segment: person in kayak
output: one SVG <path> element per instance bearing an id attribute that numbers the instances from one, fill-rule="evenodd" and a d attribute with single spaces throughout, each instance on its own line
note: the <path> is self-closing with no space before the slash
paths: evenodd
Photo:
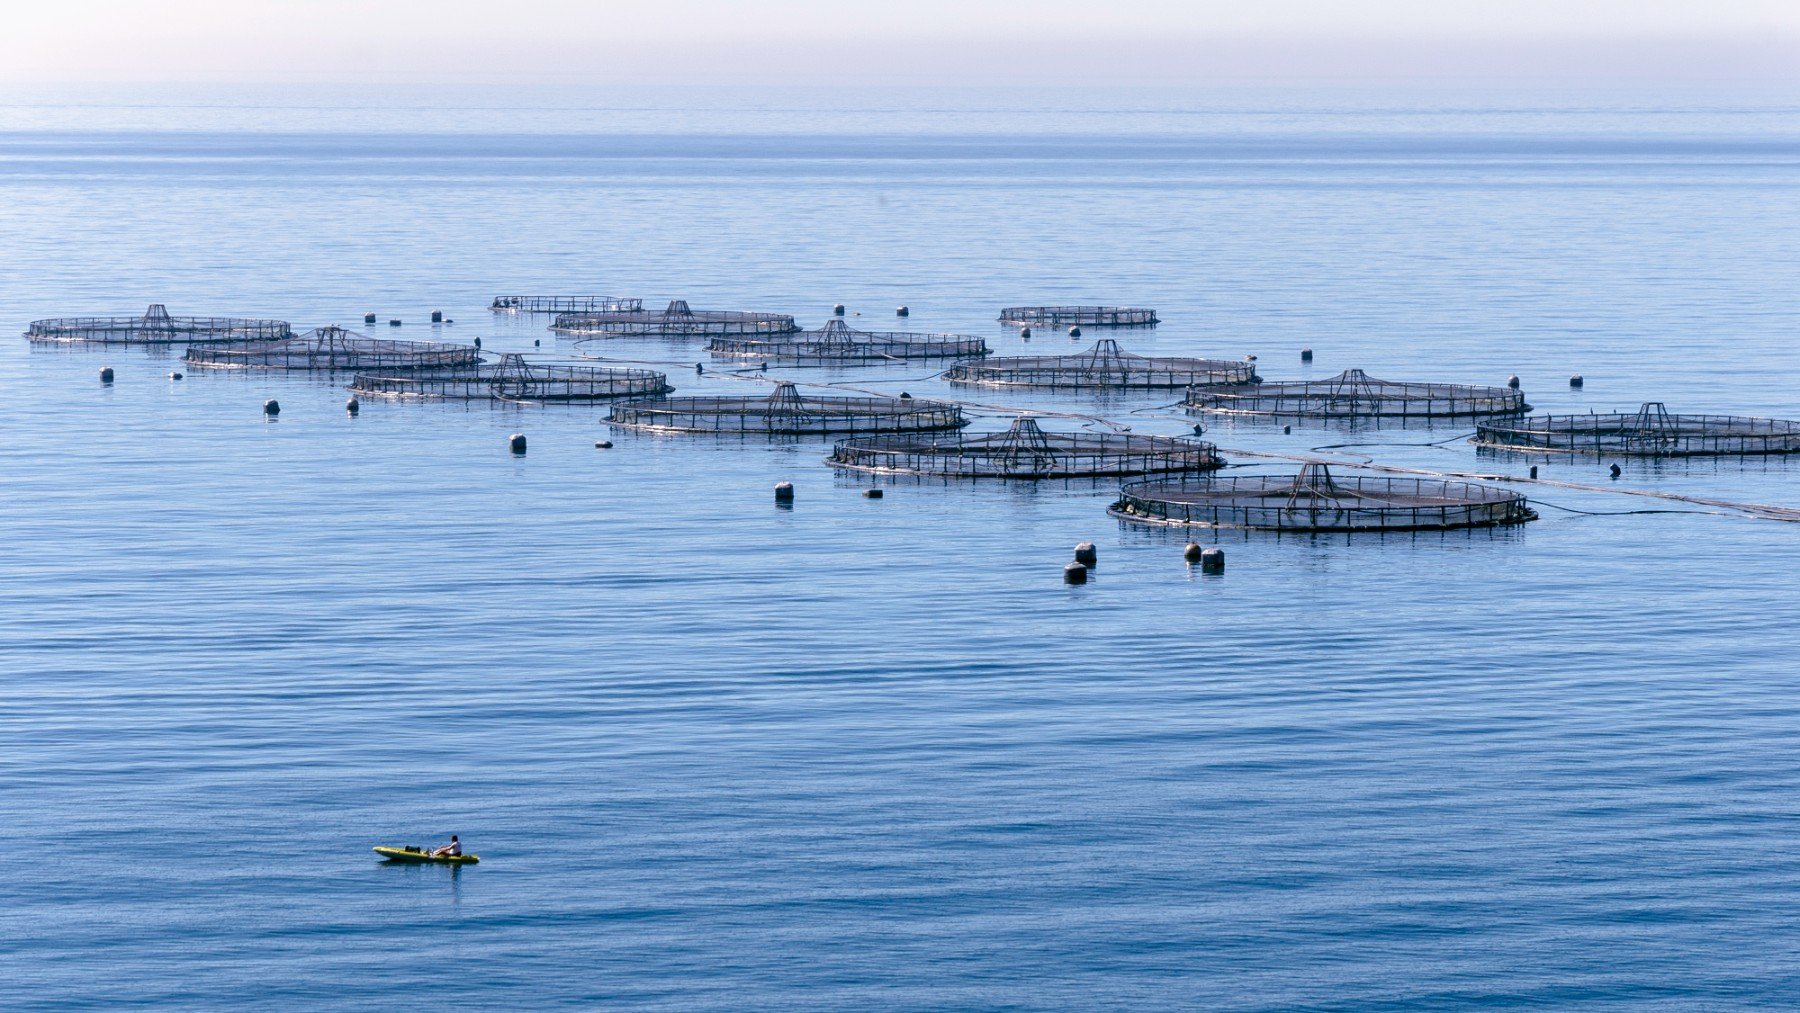
<path id="1" fill-rule="evenodd" d="M 435 850 L 431 853 L 433 857 L 460 856 L 462 852 L 461 846 L 457 835 L 452 835 L 450 843 Z"/>

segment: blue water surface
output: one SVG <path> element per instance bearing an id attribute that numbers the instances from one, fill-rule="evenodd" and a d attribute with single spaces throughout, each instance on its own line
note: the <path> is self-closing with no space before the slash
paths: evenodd
<path id="1" fill-rule="evenodd" d="M 1551 478 L 1578 487 L 1525 485 L 1543 519 L 1513 531 L 1371 537 L 1223 537 L 1228 572 L 1204 577 L 1181 560 L 1188 533 L 1123 525 L 1105 513 L 1114 485 L 885 482 L 832 473 L 825 441 L 683 438 L 608 430 L 601 407 L 380 402 L 345 413 L 345 377 L 194 371 L 163 350 L 50 350 L 0 341 L 0 1005 L 206 1008 L 627 1005 L 648 1008 L 1761 1008 L 1800 1005 L 1800 567 L 1800 527 L 1628 490 L 1800 507 L 1800 462 L 1771 459 L 1665 462 L 1509 458 L 1473 450 L 1464 424 L 1400 429 L 1210 422 L 1239 475 L 1293 470 L 1280 454 Z M 492 349 L 656 364 L 683 393 L 764 394 L 770 378 L 971 400 L 981 429 L 1028 408 L 1073 431 L 1099 416 L 1149 434 L 1190 432 L 1171 395 L 1022 394 L 950 388 L 931 365 L 696 375 L 700 342 L 559 340 L 540 318 L 490 315 L 496 293 L 604 293 L 791 312 L 815 327 L 842 301 L 855 324 L 979 334 L 1001 354 L 1066 353 L 1093 341 L 999 326 L 1000 306 L 1054 301 L 1153 305 L 1163 325 L 1114 335 L 1140 353 L 1258 357 L 1265 378 L 1327 377 L 1351 366 L 1396 379 L 1499 383 L 1515 373 L 1540 410 L 1671 409 L 1800 418 L 1800 103 L 1787 96 L 748 92 L 276 95 L 16 93 L 0 104 L 0 336 L 43 316 L 141 311 L 285 317 L 299 328 L 402 317 L 377 337 L 473 339 Z M 463 871 L 378 864 L 371 844 L 437 844 L 455 832 L 484 862 Z M 1065 587 L 1060 568 L 1080 540 L 1100 552 L 1091 583 Z"/>

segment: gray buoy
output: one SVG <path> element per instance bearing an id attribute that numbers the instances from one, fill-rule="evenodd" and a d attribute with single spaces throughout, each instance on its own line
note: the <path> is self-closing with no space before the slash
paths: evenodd
<path id="1" fill-rule="evenodd" d="M 440 310 L 432 310 L 430 316 L 431 323 L 443 323 L 443 312 Z"/>
<path id="2" fill-rule="evenodd" d="M 183 374 L 177 371 L 169 373 L 169 379 L 176 381 L 183 380 Z"/>
<path id="3" fill-rule="evenodd" d="M 1620 466 L 1614 463 L 1610 468 L 1610 474 L 1612 479 L 1617 479 L 1622 475 L 1622 470 Z"/>
<path id="4" fill-rule="evenodd" d="M 908 391 L 902 391 L 899 396 L 900 399 L 911 399 L 912 397 Z"/>
<path id="5" fill-rule="evenodd" d="M 846 309 L 844 304 L 839 303 L 833 305 L 833 314 L 840 317 L 845 315 Z"/>
<path id="6" fill-rule="evenodd" d="M 1183 548 L 1183 557 L 1189 563 L 1199 562 L 1203 554 L 1202 547 L 1196 543 L 1190 542 Z"/>
<path id="7" fill-rule="evenodd" d="M 791 502 L 794 498 L 794 486 L 789 482 L 784 481 L 777 484 L 774 491 L 776 502 Z"/>
<path id="8" fill-rule="evenodd" d="M 1529 468 L 1529 478 L 1534 480 L 1538 478 L 1538 473 L 1539 471 L 1538 466 L 1534 465 Z"/>
<path id="9" fill-rule="evenodd" d="M 1082 332 L 1079 326 L 1070 326 L 1068 329 L 1068 336 L 1072 338 L 1079 338 Z"/>
<path id="10" fill-rule="evenodd" d="M 268 399 L 263 404 L 262 409 L 265 414 L 269 416 L 275 416 L 279 415 L 281 409 L 278 401 L 274 399 Z"/>
<path id="11" fill-rule="evenodd" d="M 1507 385 L 1508 387 L 1515 390 L 1519 389 L 1521 384 L 1520 379 L 1517 375 L 1508 376 Z"/>
<path id="12" fill-rule="evenodd" d="M 509 438 L 509 447 L 512 453 L 516 455 L 522 455 L 526 453 L 527 449 L 527 440 L 524 434 L 514 433 Z"/>
<path id="13" fill-rule="evenodd" d="M 695 370 L 696 374 L 704 374 L 704 365 L 701 363 L 695 363 Z"/>
<path id="14" fill-rule="evenodd" d="M 763 361 L 759 367 L 761 372 L 767 372 L 768 368 L 768 361 Z"/>
<path id="15" fill-rule="evenodd" d="M 1074 549 L 1074 560 L 1088 568 L 1093 568 L 1097 566 L 1097 548 L 1090 542 L 1080 542 Z"/>
<path id="16" fill-rule="evenodd" d="M 596 449 L 611 449 L 614 444 L 610 441 L 597 441 L 595 444 Z"/>
<path id="17" fill-rule="evenodd" d="M 1584 378 L 1579 374 L 1570 376 L 1569 383 L 1570 388 L 1581 388 L 1584 384 Z"/>
<path id="18" fill-rule="evenodd" d="M 1031 327 L 1024 327 L 1020 329 L 1020 335 L 1022 339 L 1029 339 L 1032 334 Z"/>
<path id="19" fill-rule="evenodd" d="M 1204 549 L 1200 555 L 1201 572 L 1215 574 L 1224 572 L 1225 564 L 1225 558 L 1222 549 L 1215 547 Z"/>
<path id="20" fill-rule="evenodd" d="M 389 327 L 398 327 L 402 326 L 402 320 L 398 318 L 392 318 L 388 321 Z"/>
<path id="21" fill-rule="evenodd" d="M 541 347 L 541 339 L 534 339 L 534 347 Z"/>
<path id="22" fill-rule="evenodd" d="M 482 339 L 476 336 L 473 340 L 473 346 L 479 350 L 482 346 Z"/>
<path id="23" fill-rule="evenodd" d="M 1063 578 L 1065 583 L 1074 585 L 1085 584 L 1088 579 L 1089 568 L 1078 562 L 1070 562 L 1063 568 Z"/>
<path id="24" fill-rule="evenodd" d="M 110 384 L 114 382 L 115 375 L 112 367 L 102 367 L 99 373 L 99 378 L 103 384 Z"/>
<path id="25" fill-rule="evenodd" d="M 1291 424 L 1283 426 L 1283 434 L 1291 434 Z"/>
<path id="26" fill-rule="evenodd" d="M 863 496 L 870 499 L 878 499 L 883 498 L 883 490 L 879 488 L 872 488 L 864 491 Z"/>
<path id="27" fill-rule="evenodd" d="M 365 325 L 374 325 L 377 321 L 377 314 L 373 313 L 364 313 L 364 321 Z"/>
<path id="28" fill-rule="evenodd" d="M 909 316 L 909 307 L 902 305 L 896 309 L 896 315 L 900 317 L 905 317 Z"/>
<path id="29" fill-rule="evenodd" d="M 1313 361 L 1313 350 L 1310 348 L 1303 348 L 1300 354 L 1301 361 L 1309 363 Z"/>
<path id="30" fill-rule="evenodd" d="M 360 403 L 354 396 L 346 401 L 345 406 L 347 413 L 353 416 L 358 414 L 360 410 Z"/>

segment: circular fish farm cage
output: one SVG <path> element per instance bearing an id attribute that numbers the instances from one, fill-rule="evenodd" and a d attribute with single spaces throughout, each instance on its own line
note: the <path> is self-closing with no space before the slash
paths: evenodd
<path id="1" fill-rule="evenodd" d="M 1183 389 L 1198 384 L 1252 384 L 1258 380 L 1252 362 L 1240 361 L 1142 356 L 1122 351 L 1114 339 L 1102 339 L 1086 352 L 1062 356 L 1001 357 L 954 366 L 943 375 L 951 383 L 983 386 L 1052 389 Z"/>
<path id="2" fill-rule="evenodd" d="M 325 371 L 342 370 L 406 370 L 475 367 L 481 363 L 480 352 L 475 346 L 436 342 L 375 339 L 337 326 L 318 328 L 306 334 L 279 341 L 220 345 L 190 344 L 183 357 L 188 366 L 202 368 L 248 368 Z"/>
<path id="3" fill-rule="evenodd" d="M 607 421 L 616 426 L 659 432 L 803 435 L 914 432 L 957 429 L 968 423 L 958 405 L 906 398 L 860 397 L 802 397 L 792 383 L 783 383 L 768 397 L 692 397 L 637 401 L 613 406 Z"/>
<path id="4" fill-rule="evenodd" d="M 1335 478 L 1324 463 L 1308 463 L 1294 477 L 1268 476 L 1222 478 L 1206 476 L 1150 480 L 1126 485 L 1108 513 L 1127 521 L 1221 529 L 1261 530 L 1293 533 L 1426 531 L 1513 525 L 1536 519 L 1523 494 L 1466 481 L 1376 476 Z"/>
<path id="5" fill-rule="evenodd" d="M 1735 416 L 1670 414 L 1662 402 L 1647 402 L 1634 413 L 1530 416 L 1514 420 L 1479 423 L 1475 440 L 1479 447 L 1545 453 L 1575 453 L 1647 456 L 1750 455 L 1800 453 L 1800 421 Z"/>
<path id="6" fill-rule="evenodd" d="M 1016 325 L 1053 326 L 1142 327 L 1155 325 L 1160 322 L 1153 309 L 1109 306 L 1023 306 L 1002 308 L 999 318 L 1001 322 Z"/>
<path id="7" fill-rule="evenodd" d="M 794 332 L 786 335 L 717 337 L 708 345 L 709 354 L 719 358 L 759 359 L 787 363 L 887 362 L 939 358 L 980 358 L 990 352 L 983 339 L 957 335 L 908 332 L 872 332 L 853 329 L 835 317 L 818 330 Z"/>
<path id="8" fill-rule="evenodd" d="M 1034 418 L 1020 417 L 1006 432 L 975 435 L 878 437 L 840 441 L 826 460 L 835 467 L 872 473 L 954 478 L 1050 479 L 1117 476 L 1206 471 L 1221 467 L 1223 463 L 1212 443 L 1166 437 L 1091 433 L 1044 433 Z"/>
<path id="9" fill-rule="evenodd" d="M 283 340 L 292 336 L 291 326 L 286 321 L 248 318 L 171 316 L 163 304 L 152 304 L 141 317 L 77 317 L 44 319 L 31 322 L 25 336 L 32 343 L 66 344 L 168 345 L 201 341 L 216 343 Z"/>
<path id="10" fill-rule="evenodd" d="M 673 300 L 665 310 L 656 312 L 639 309 L 626 311 L 567 313 L 559 314 L 550 328 L 553 332 L 572 336 L 609 337 L 714 338 L 744 336 L 762 336 L 790 334 L 799 330 L 792 315 L 743 311 L 693 311 L 685 300 Z"/>
<path id="11" fill-rule="evenodd" d="M 520 355 L 508 353 L 496 365 L 439 372 L 431 371 L 412 373 L 357 373 L 348 389 L 360 395 L 411 398 L 545 402 L 585 402 L 624 397 L 661 395 L 671 390 L 663 373 L 640 369 L 619 369 L 527 363 Z"/>
<path id="12" fill-rule="evenodd" d="M 643 309 L 640 299 L 608 296 L 542 296 L 514 295 L 494 297 L 490 310 L 497 313 L 542 314 L 634 312 Z"/>
<path id="13" fill-rule="evenodd" d="M 1350 369 L 1336 376 L 1320 380 L 1239 385 L 1203 384 L 1191 388 L 1184 403 L 1188 411 L 1224 414 L 1307 417 L 1409 419 L 1521 413 L 1530 409 L 1520 391 L 1511 388 L 1432 383 L 1397 382 L 1371 378 L 1359 369 Z"/>

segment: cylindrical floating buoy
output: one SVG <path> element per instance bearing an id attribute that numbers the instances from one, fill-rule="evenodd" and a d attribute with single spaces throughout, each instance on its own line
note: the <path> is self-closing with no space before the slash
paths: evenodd
<path id="1" fill-rule="evenodd" d="M 534 339 L 534 347 L 541 347 L 541 339 Z"/>
<path id="2" fill-rule="evenodd" d="M 1063 568 L 1063 579 L 1066 584 L 1085 584 L 1088 578 L 1089 568 L 1078 562 L 1070 562 Z"/>
<path id="3" fill-rule="evenodd" d="M 864 491 L 863 496 L 870 499 L 878 499 L 883 498 L 883 490 L 879 488 L 872 488 Z"/>
<path id="4" fill-rule="evenodd" d="M 1614 463 L 1610 468 L 1610 474 L 1612 479 L 1617 479 L 1622 475 L 1622 470 L 1620 466 Z"/>
<path id="5" fill-rule="evenodd" d="M 1313 351 L 1310 347 L 1301 349 L 1300 357 L 1302 362 L 1313 362 Z"/>
<path id="6" fill-rule="evenodd" d="M 1203 573 L 1217 574 L 1223 572 L 1225 567 L 1225 557 L 1222 548 L 1212 547 L 1203 550 L 1200 555 L 1200 564 Z"/>
<path id="7" fill-rule="evenodd" d="M 784 481 L 777 484 L 774 491 L 776 502 L 791 502 L 794 498 L 794 486 L 789 482 Z"/>
<path id="8" fill-rule="evenodd" d="M 903 305 L 896 308 L 896 315 L 900 317 L 905 317 L 909 316 L 909 308 Z"/>
<path id="9" fill-rule="evenodd" d="M 1529 468 L 1529 478 L 1534 480 L 1538 478 L 1538 473 L 1539 471 L 1538 466 L 1534 465 Z"/>
<path id="10" fill-rule="evenodd" d="M 398 318 L 392 318 L 388 321 L 389 327 L 398 327 L 402 326 L 402 320 Z"/>
<path id="11" fill-rule="evenodd" d="M 169 373 L 169 379 L 176 381 L 183 380 L 183 375 L 181 372 L 178 371 Z"/>
<path id="12" fill-rule="evenodd" d="M 474 347 L 478 349 L 482 348 L 482 341 L 480 337 L 475 337 L 472 342 Z"/>
<path id="13" fill-rule="evenodd" d="M 1285 424 L 1283 427 L 1283 434 L 1291 434 L 1291 424 Z"/>
<path id="14" fill-rule="evenodd" d="M 509 447 L 512 453 L 516 455 L 521 455 L 526 453 L 527 449 L 527 440 L 524 434 L 516 433 L 509 436 Z"/>
<path id="15" fill-rule="evenodd" d="M 767 372 L 769 363 L 767 361 L 763 361 L 759 367 L 761 372 Z"/>
<path id="16" fill-rule="evenodd" d="M 1022 327 L 1020 330 L 1020 336 L 1024 339 L 1029 339 L 1032 334 L 1031 327 Z"/>
<path id="17" fill-rule="evenodd" d="M 1073 325 L 1068 328 L 1068 336 L 1072 338 L 1077 338 L 1081 336 L 1081 330 L 1079 326 L 1073 326 Z"/>
<path id="18" fill-rule="evenodd" d="M 899 396 L 900 399 L 911 399 L 912 397 L 908 391 L 902 391 Z"/>
<path id="19" fill-rule="evenodd" d="M 360 410 L 360 402 L 354 397 L 352 397 L 345 402 L 345 409 L 347 413 L 353 416 L 358 414 Z"/>
<path id="20" fill-rule="evenodd" d="M 263 404 L 262 409 L 265 415 L 271 416 L 275 416 L 279 415 L 281 409 L 279 403 L 276 399 L 268 399 Z"/>
<path id="21" fill-rule="evenodd" d="M 1079 563 L 1089 568 L 1097 567 L 1097 550 L 1092 542 L 1081 542 L 1074 547 L 1074 561 Z"/>
<path id="22" fill-rule="evenodd" d="M 371 312 L 364 314 L 364 321 L 365 325 L 374 325 L 377 321 L 377 314 Z"/>
<path id="23" fill-rule="evenodd" d="M 598 449 L 611 449 L 614 444 L 610 441 L 597 441 L 594 446 Z"/>
<path id="24" fill-rule="evenodd" d="M 443 312 L 440 310 L 432 310 L 430 316 L 431 323 L 443 323 Z"/>
<path id="25" fill-rule="evenodd" d="M 1571 388 L 1581 388 L 1584 384 L 1584 378 L 1579 374 L 1573 374 L 1568 381 Z"/>
<path id="26" fill-rule="evenodd" d="M 1507 384 L 1508 387 L 1516 390 L 1520 388 L 1521 383 L 1520 378 L 1516 375 L 1512 375 L 1508 377 Z"/>
<path id="27" fill-rule="evenodd" d="M 1183 553 L 1184 560 L 1190 563 L 1200 562 L 1203 554 L 1202 547 L 1196 543 L 1190 542 L 1184 546 Z"/>
<path id="28" fill-rule="evenodd" d="M 845 315 L 846 309 L 844 304 L 839 303 L 833 305 L 833 314 L 840 317 Z"/>
<path id="29" fill-rule="evenodd" d="M 112 367 L 102 367 L 99 372 L 99 378 L 103 384 L 110 384 L 114 382 L 115 375 Z"/>
<path id="30" fill-rule="evenodd" d="M 695 370 L 696 374 L 704 374 L 704 365 L 701 363 L 695 363 Z"/>

